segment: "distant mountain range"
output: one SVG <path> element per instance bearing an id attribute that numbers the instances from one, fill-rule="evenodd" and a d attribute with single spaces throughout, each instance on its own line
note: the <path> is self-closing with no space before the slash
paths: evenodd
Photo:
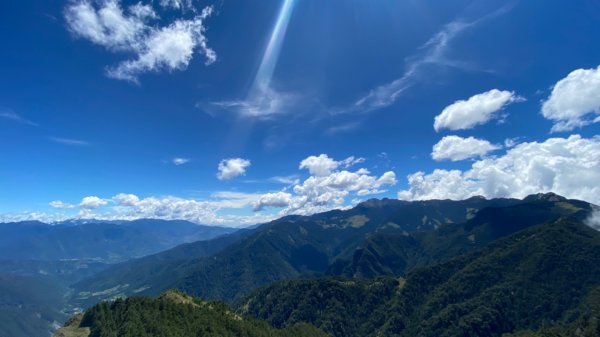
<path id="1" fill-rule="evenodd" d="M 149 219 L 131 221 L 108 222 L 96 221 L 69 221 L 51 225 L 35 221 L 8 223 L 0 223 L 0 255 L 3 260 L 41 260 L 45 261 L 66 260 L 95 260 L 99 262 L 111 263 L 118 262 L 159 252 L 183 243 L 206 240 L 222 235 L 234 232 L 232 228 L 199 225 L 185 221 L 172 221 Z"/>
<path id="2" fill-rule="evenodd" d="M 0 223 L 0 337 L 48 336 L 55 325 L 60 325 L 68 316 L 73 308 L 69 300 L 69 285 L 84 278 L 92 276 L 108 267 L 110 264 L 159 252 L 187 242 L 200 242 L 233 233 L 236 229 L 210 226 L 197 225 L 186 221 L 145 220 L 108 222 L 93 220 L 76 220 L 52 224 L 47 224 L 35 221 L 11 223 Z"/>
<path id="3" fill-rule="evenodd" d="M 306 217 L 286 217 L 253 229 L 209 241 L 190 244 L 141 259 L 123 263 L 75 284 L 75 297 L 84 304 L 104 298 L 109 299 L 133 293 L 157 296 L 167 288 L 174 287 L 202 297 L 229 301 L 234 307 L 229 315 L 239 315 L 241 320 L 259 319 L 253 324 L 263 330 L 302 328 L 316 336 L 323 333 L 332 336 L 471 336 L 516 337 L 567 336 L 589 337 L 600 335 L 600 233 L 585 224 L 594 206 L 582 201 L 568 200 L 554 194 L 539 194 L 520 200 L 474 198 L 462 201 L 428 201 L 407 203 L 395 200 L 370 200 L 350 210 L 329 212 Z M 127 327 L 134 335 L 163 336 L 152 332 L 179 324 L 175 317 L 169 317 L 170 310 L 155 309 L 165 293 L 156 300 L 140 297 L 93 306 L 72 329 L 93 329 L 99 335 Z M 130 312 L 138 310 L 142 316 L 148 310 L 163 323 L 149 325 L 131 322 Z M 204 330 L 186 323 L 187 332 L 180 336 L 194 336 Z M 224 329 L 230 326 L 228 322 L 217 322 L 213 329 Z M 211 301 L 213 307 L 228 310 L 226 305 Z"/>

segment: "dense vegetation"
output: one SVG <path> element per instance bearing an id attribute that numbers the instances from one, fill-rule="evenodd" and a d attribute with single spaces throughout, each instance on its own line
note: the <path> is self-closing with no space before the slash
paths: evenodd
<path id="1" fill-rule="evenodd" d="M 336 336 L 497 336 L 519 330 L 534 329 L 564 321 L 572 320 L 583 300 L 600 282 L 600 233 L 575 220 L 562 220 L 530 228 L 494 243 L 480 251 L 456 258 L 444 263 L 410 272 L 404 279 L 385 278 L 368 281 L 335 279 L 319 279 L 287 282 L 262 289 L 237 306 L 240 312 L 265 320 L 280 327 L 299 322 L 309 322 Z"/>
<path id="2" fill-rule="evenodd" d="M 261 321 L 245 319 L 235 314 L 224 303 L 215 301 L 207 302 L 196 299 L 175 291 L 168 291 L 156 299 L 144 297 L 133 297 L 123 300 L 119 299 L 111 303 L 103 302 L 87 310 L 78 325 L 79 331 L 89 331 L 91 337 L 184 337 L 188 336 L 251 337 L 317 337 L 326 335 L 314 327 L 307 324 L 298 324 L 282 330 L 273 329 L 266 323 Z M 68 337 L 67 333 L 60 332 L 56 335 L 62 334 Z"/>

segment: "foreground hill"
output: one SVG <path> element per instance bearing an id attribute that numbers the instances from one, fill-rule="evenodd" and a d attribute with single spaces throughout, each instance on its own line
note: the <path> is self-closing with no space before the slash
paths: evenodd
<path id="1" fill-rule="evenodd" d="M 301 322 L 310 323 L 335 336 L 496 336 L 528 329 L 538 329 L 543 326 L 567 323 L 578 318 L 585 319 L 584 311 L 580 309 L 595 288 L 600 286 L 600 233 L 588 227 L 576 219 L 562 218 L 556 221 L 531 227 L 499 240 L 480 250 L 433 266 L 414 270 L 403 277 L 387 277 L 371 280 L 349 279 L 322 279 L 287 281 L 261 289 L 241 303 L 237 309 L 243 314 L 266 320 L 278 328 Z"/>
<path id="2" fill-rule="evenodd" d="M 211 336 L 235 337 L 239 336 L 254 337 L 323 337 L 328 336 L 311 325 L 305 324 L 294 325 L 281 330 L 274 329 L 265 322 L 243 318 L 237 315 L 221 302 L 209 302 L 198 300 L 179 292 L 169 291 L 154 299 L 143 297 L 133 297 L 123 300 L 117 300 L 111 303 L 103 302 L 87 310 L 83 315 L 77 316 L 55 334 L 56 337 L 90 337 L 103 336 L 136 337 L 142 336 L 151 337 L 165 337 L 176 336 L 180 337 Z"/>
<path id="3" fill-rule="evenodd" d="M 387 199 L 367 201 L 350 210 L 329 212 L 308 216 L 288 216 L 261 226 L 213 255 L 189 259 L 175 259 L 159 254 L 153 258 L 124 263 L 74 285 L 75 293 L 84 305 L 117 296 L 138 294 L 157 295 L 168 288 L 178 288 L 199 297 L 231 301 L 240 298 L 254 288 L 280 280 L 294 278 L 304 275 L 323 275 L 330 269 L 332 261 L 345 257 L 368 238 L 377 233 L 411 233 L 415 231 L 431 231 L 455 223 L 462 223 L 472 218 L 483 208 L 509 206 L 519 204 L 524 201 L 513 199 L 487 199 L 476 197 L 461 201 L 438 200 L 411 202 Z"/>

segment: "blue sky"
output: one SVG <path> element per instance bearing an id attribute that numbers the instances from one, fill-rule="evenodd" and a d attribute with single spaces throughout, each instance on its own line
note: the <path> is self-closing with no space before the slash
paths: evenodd
<path id="1" fill-rule="evenodd" d="M 549 190 L 600 204 L 600 128 L 600 51 L 597 28 L 600 23 L 600 3 L 591 0 L 534 2 L 530 1 L 302 0 L 159 0 L 149 1 L 103 0 L 31 1 L 7 2 L 0 13 L 0 35 L 4 45 L 0 63 L 0 221 L 31 219 L 51 221 L 73 217 L 116 218 L 181 218 L 203 223 L 243 226 L 287 214 L 303 214 L 349 206 L 372 197 L 387 197 L 411 200 L 437 198 L 463 199 L 470 196 L 517 197 Z"/>

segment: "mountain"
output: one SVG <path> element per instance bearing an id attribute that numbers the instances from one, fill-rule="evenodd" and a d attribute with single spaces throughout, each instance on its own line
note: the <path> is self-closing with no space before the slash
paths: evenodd
<path id="1" fill-rule="evenodd" d="M 251 234 L 253 230 L 242 229 L 235 232 L 214 239 L 184 244 L 163 252 L 137 259 L 113 265 L 94 275 L 74 284 L 72 303 L 79 307 L 87 307 L 105 299 L 113 299 L 127 295 L 146 293 L 160 293 L 163 289 L 168 289 L 174 279 L 183 278 L 188 269 L 195 264 L 197 260 L 216 254 L 228 246 Z M 98 291 L 91 291 L 86 289 L 102 289 Z"/>
<path id="2" fill-rule="evenodd" d="M 68 317 L 60 310 L 65 304 L 65 299 L 63 295 L 67 288 L 51 276 L 37 275 L 24 276 L 6 273 L 0 273 L 0 337 L 35 336 L 49 336 L 54 326 L 58 325 Z"/>
<path id="3" fill-rule="evenodd" d="M 35 221 L 0 224 L 0 328 L 0 337 L 48 336 L 54 328 L 65 320 L 76 308 L 69 300 L 71 291 L 69 285 L 96 274 L 107 268 L 113 263 L 158 252 L 186 242 L 206 240 L 236 232 L 235 229 L 210 226 L 203 226 L 184 221 L 145 220 L 108 222 L 94 220 L 84 221 L 71 221 L 55 224 L 47 224 Z"/>
<path id="4" fill-rule="evenodd" d="M 184 243 L 210 239 L 225 234 L 232 233 L 236 229 L 211 226 L 198 225 L 185 221 L 172 221 L 147 219 L 116 223 L 93 222 L 82 224 L 69 222 L 55 225 L 50 225 L 39 222 L 28 222 L 4 223 L 0 224 L 0 255 L 3 260 L 40 260 L 44 261 L 67 260 L 87 260 L 110 263 L 118 262 L 159 252 Z"/>
<path id="5" fill-rule="evenodd" d="M 524 229 L 508 237 L 500 239 L 477 251 L 428 267 L 416 269 L 401 277 L 386 277 L 368 280 L 335 278 L 284 281 L 259 290 L 238 305 L 239 313 L 266 320 L 277 328 L 300 322 L 310 323 L 335 336 L 496 336 L 550 325 L 565 324 L 578 319 L 591 321 L 590 311 L 580 309 L 587 299 L 600 284 L 600 233 L 588 227 L 576 218 L 564 218 Z M 596 316 L 599 311 L 591 311 Z"/>
<path id="6" fill-rule="evenodd" d="M 311 325 L 305 324 L 294 325 L 280 330 L 272 328 L 265 322 L 243 318 L 237 315 L 222 302 L 207 302 L 196 299 L 176 291 L 169 291 L 154 299 L 143 297 L 133 297 L 123 300 L 117 300 L 111 303 L 103 302 L 89 309 L 82 315 L 77 316 L 55 334 L 56 337 L 86 336 L 120 336 L 125 337 L 132 336 L 162 337 L 179 336 L 215 336 L 278 337 L 323 337 L 328 336 Z"/>
<path id="7" fill-rule="evenodd" d="M 437 200 L 409 202 L 389 199 L 366 201 L 349 210 L 337 210 L 309 216 L 288 216 L 263 225 L 255 229 L 251 233 L 213 255 L 192 259 L 168 261 L 159 255 L 155 258 L 166 261 L 160 268 L 145 268 L 140 270 L 161 270 L 170 272 L 135 272 L 147 261 L 126 263 L 119 270 L 111 269 L 74 285 L 74 293 L 86 303 L 112 298 L 116 295 L 157 295 L 168 288 L 177 288 L 199 297 L 232 301 L 241 298 L 253 289 L 280 280 L 310 275 L 322 275 L 332 271 L 332 262 L 346 259 L 356 248 L 364 245 L 365 241 L 377 234 L 390 235 L 441 230 L 449 225 L 463 223 L 474 217 L 480 209 L 492 207 L 506 207 L 520 204 L 524 202 L 516 199 L 497 199 L 487 200 L 478 196 L 463 201 Z"/>
<path id="8" fill-rule="evenodd" d="M 353 277 L 373 277 L 385 275 L 400 275 L 411 269 L 432 264 L 447 258 L 464 254 L 481 248 L 493 241 L 534 225 L 552 221 L 564 216 L 571 216 L 583 221 L 592 210 L 591 205 L 583 201 L 569 200 L 554 194 L 528 196 L 522 203 L 504 207 L 489 207 L 481 210 L 472 218 L 463 223 L 445 225 L 434 231 L 421 231 L 397 233 L 375 233 L 369 237 L 359 246 L 346 252 L 333 262 L 328 269 L 327 274 Z"/>

